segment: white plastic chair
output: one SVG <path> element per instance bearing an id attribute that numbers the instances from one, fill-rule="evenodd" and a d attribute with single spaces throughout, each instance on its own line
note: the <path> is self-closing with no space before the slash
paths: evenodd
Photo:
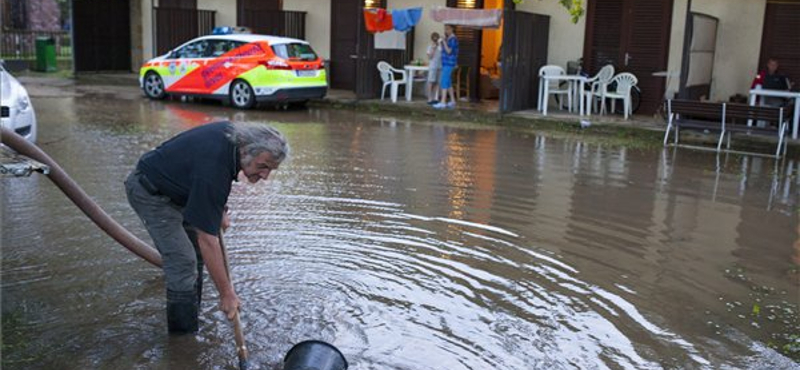
<path id="1" fill-rule="evenodd" d="M 600 100 L 600 114 L 604 113 L 605 109 L 605 95 L 607 92 L 607 88 L 614 76 L 614 66 L 609 64 L 602 67 L 598 73 L 593 77 L 585 81 L 590 84 L 588 90 L 584 92 L 584 97 L 587 114 L 590 116 L 598 97 Z"/>
<path id="2" fill-rule="evenodd" d="M 546 80 L 541 77 L 548 76 L 555 76 L 566 75 L 565 71 L 562 67 L 555 65 L 546 65 L 540 68 L 539 73 L 540 78 L 539 85 L 539 95 L 540 99 L 539 106 L 539 110 L 543 110 L 546 105 L 548 104 L 550 95 L 566 95 L 568 102 L 568 106 L 572 108 L 572 96 L 570 87 L 564 88 L 559 88 L 560 80 Z M 544 96 L 544 84 L 548 82 L 547 91 L 547 96 Z M 563 108 L 561 105 L 559 108 Z"/>
<path id="3" fill-rule="evenodd" d="M 407 84 L 407 78 L 404 70 L 394 68 L 388 63 L 384 61 L 380 61 L 377 65 L 383 83 L 381 95 L 381 100 L 383 100 L 385 96 L 386 87 L 390 87 L 390 96 L 393 103 L 397 103 L 397 99 L 399 86 Z M 400 77 L 396 78 L 399 73 Z"/>
<path id="4" fill-rule="evenodd" d="M 616 87 L 615 91 L 607 91 L 604 95 L 604 99 L 606 98 L 611 99 L 611 112 L 613 113 L 615 109 L 615 100 L 623 100 L 624 110 L 624 116 L 626 120 L 632 113 L 631 94 L 631 88 L 638 83 L 638 79 L 631 73 L 620 73 L 611 80 L 610 84 L 616 83 Z"/>

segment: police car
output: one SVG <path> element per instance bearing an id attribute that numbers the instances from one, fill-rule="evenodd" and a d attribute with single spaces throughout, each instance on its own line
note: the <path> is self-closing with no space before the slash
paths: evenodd
<path id="1" fill-rule="evenodd" d="M 140 70 L 140 85 L 145 95 L 151 99 L 161 99 L 168 95 L 199 96 L 229 101 L 233 106 L 242 109 L 252 108 L 257 102 L 291 103 L 296 102 L 305 103 L 310 99 L 323 98 L 327 91 L 326 73 L 322 59 L 314 52 L 308 42 L 297 39 L 237 32 L 229 27 L 215 29 L 212 35 L 199 37 L 183 44 L 164 55 L 147 61 Z"/>

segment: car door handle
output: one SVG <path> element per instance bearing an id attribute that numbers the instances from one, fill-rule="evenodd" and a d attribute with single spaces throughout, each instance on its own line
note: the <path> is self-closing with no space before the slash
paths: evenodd
<path id="1" fill-rule="evenodd" d="M 349 57 L 352 59 L 358 59 L 358 55 L 350 55 Z"/>

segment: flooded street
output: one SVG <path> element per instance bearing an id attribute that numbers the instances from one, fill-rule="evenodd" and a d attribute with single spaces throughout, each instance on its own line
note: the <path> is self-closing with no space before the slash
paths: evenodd
<path id="1" fill-rule="evenodd" d="M 90 95 L 33 97 L 39 121 L 39 144 L 114 218 L 150 244 L 150 239 L 126 199 L 122 182 L 143 152 L 191 126 L 223 119 L 272 123 L 287 136 L 293 149 L 288 161 L 265 184 L 236 183 L 231 194 L 232 224 L 226 235 L 235 286 L 244 304 L 242 317 L 253 368 L 280 369 L 284 354 L 297 342 L 315 338 L 333 343 L 347 356 L 351 370 L 626 369 L 784 369 L 800 367 L 783 355 L 792 339 L 800 340 L 800 228 L 798 224 L 798 161 L 670 149 L 643 149 L 500 128 L 419 122 L 338 110 L 278 111 L 267 108 L 244 112 L 214 104 L 152 102 L 122 92 L 105 97 Z M 28 178 L 2 178 L 2 296 L 4 369 L 236 369 L 233 328 L 217 309 L 217 293 L 207 273 L 199 334 L 175 338 L 166 335 L 164 284 L 159 271 L 108 238 L 42 174 Z"/>

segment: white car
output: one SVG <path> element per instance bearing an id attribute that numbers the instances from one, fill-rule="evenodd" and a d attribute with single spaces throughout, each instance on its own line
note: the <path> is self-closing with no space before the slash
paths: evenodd
<path id="1" fill-rule="evenodd" d="M 0 122 L 3 127 L 13 130 L 31 142 L 35 142 L 37 134 L 37 123 L 35 113 L 26 89 L 20 84 L 18 80 L 8 73 L 2 63 L 0 63 L 0 89 L 1 115 Z"/>

